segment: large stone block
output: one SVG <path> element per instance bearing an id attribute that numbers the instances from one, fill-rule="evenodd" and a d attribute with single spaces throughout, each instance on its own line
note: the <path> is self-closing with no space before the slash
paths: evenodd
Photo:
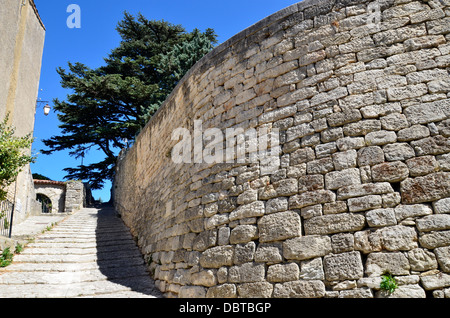
<path id="1" fill-rule="evenodd" d="M 355 168 L 352 168 L 339 171 L 334 171 L 330 172 L 325 175 L 325 188 L 331 190 L 335 190 L 342 187 L 361 183 L 361 181 L 359 169 Z"/>
<path id="2" fill-rule="evenodd" d="M 246 244 L 239 244 L 235 246 L 235 251 L 234 255 L 233 262 L 235 265 L 239 265 L 244 263 L 251 262 L 254 260 L 255 251 L 256 249 L 256 245 L 253 241 Z"/>
<path id="3" fill-rule="evenodd" d="M 425 124 L 436 121 L 442 120 L 447 118 L 444 109 L 449 107 L 450 100 L 445 100 L 443 101 L 439 101 L 428 103 L 422 103 L 418 105 L 414 105 L 409 107 L 405 109 L 405 114 L 409 121 L 411 125 L 421 124 Z"/>
<path id="4" fill-rule="evenodd" d="M 450 172 L 438 172 L 426 176 L 413 178 L 409 178 L 401 182 L 400 191 L 401 189 L 402 202 L 405 204 L 412 204 L 433 201 L 445 198 L 450 196 Z"/>
<path id="5" fill-rule="evenodd" d="M 409 172 L 408 168 L 406 164 L 400 161 L 396 161 L 392 162 L 387 162 L 372 166 L 372 177 L 373 181 L 382 182 L 384 181 L 393 183 L 403 180 L 409 176 Z"/>
<path id="6" fill-rule="evenodd" d="M 327 117 L 328 124 L 332 127 L 336 127 L 345 125 L 346 124 L 358 121 L 362 118 L 360 111 L 357 109 L 352 109 L 347 111 L 334 113 L 328 116 Z"/>
<path id="7" fill-rule="evenodd" d="M 280 243 L 262 243 L 258 245 L 255 255 L 255 261 L 258 262 L 262 262 L 266 263 L 270 265 L 271 264 L 279 263 L 283 260 L 282 251 L 282 244 Z"/>
<path id="8" fill-rule="evenodd" d="M 417 156 L 428 155 L 436 155 L 445 154 L 450 152 L 450 139 L 440 135 L 431 137 L 425 138 L 418 140 L 412 141 L 411 144 L 415 151 Z"/>
<path id="9" fill-rule="evenodd" d="M 435 213 L 450 213 L 450 198 L 446 198 L 444 199 L 443 199 L 433 202 L 433 205 Z"/>
<path id="10" fill-rule="evenodd" d="M 414 217 L 418 217 L 432 214 L 433 212 L 429 206 L 422 204 L 415 204 L 413 205 L 399 205 L 395 207 L 395 211 L 396 217 L 399 222 L 407 218 Z"/>
<path id="11" fill-rule="evenodd" d="M 246 298 L 268 298 L 272 297 L 273 289 L 274 289 L 273 284 L 272 284 L 268 282 L 254 282 L 252 283 L 246 283 L 238 284 L 237 288 L 239 297 Z"/>
<path id="12" fill-rule="evenodd" d="M 439 231 L 437 232 L 431 232 L 420 236 L 419 239 L 420 245 L 426 248 L 430 249 L 434 249 L 438 247 L 450 246 L 450 231 Z"/>
<path id="13" fill-rule="evenodd" d="M 215 286 L 209 288 L 206 294 L 206 298 L 236 298 L 237 296 L 237 292 L 235 284 L 224 284 Z"/>
<path id="14" fill-rule="evenodd" d="M 397 160 L 403 161 L 415 157 L 415 153 L 414 150 L 409 144 L 405 143 L 396 143 L 392 144 L 384 145 L 383 150 L 387 161 L 399 161 Z"/>
<path id="15" fill-rule="evenodd" d="M 313 217 L 304 221 L 304 226 L 306 235 L 325 235 L 337 233 L 342 232 L 349 232 L 358 231 L 364 228 L 365 222 L 365 218 L 363 215 L 347 213 L 342 213 L 338 214 L 333 214 Z"/>
<path id="16" fill-rule="evenodd" d="M 350 198 L 363 196 L 370 195 L 378 195 L 390 193 L 395 192 L 389 182 L 381 182 L 379 183 L 368 183 L 356 185 L 352 185 L 340 188 L 337 192 L 337 199 L 342 200 Z"/>
<path id="17" fill-rule="evenodd" d="M 392 131 L 380 130 L 381 131 L 376 131 L 368 133 L 365 137 L 365 141 L 368 146 L 384 145 L 387 144 L 396 142 L 397 138 L 397 137 L 396 133 Z"/>
<path id="18" fill-rule="evenodd" d="M 418 157 L 412 158 L 406 161 L 406 163 L 409 169 L 410 175 L 412 177 L 421 176 L 436 172 L 439 170 L 439 165 L 436 160 L 434 156 L 420 156 L 422 157 Z"/>
<path id="19" fill-rule="evenodd" d="M 424 232 L 447 230 L 449 230 L 450 228 L 450 215 L 448 214 L 440 214 L 436 215 L 429 215 L 416 220 L 416 226 L 419 231 Z"/>
<path id="20" fill-rule="evenodd" d="M 326 280 L 329 281 L 352 280 L 362 278 L 364 273 L 364 270 L 360 253 L 355 251 L 353 252 L 344 253 L 338 254 L 331 254 L 324 257 L 324 268 Z"/>
<path id="21" fill-rule="evenodd" d="M 312 235 L 307 235 L 307 236 L 286 240 L 283 244 L 283 256 L 287 259 L 300 260 L 304 260 L 326 255 L 332 251 L 331 240 L 328 236 Z"/>
<path id="22" fill-rule="evenodd" d="M 263 264 L 250 263 L 246 263 L 241 265 L 233 266 L 229 269 L 228 278 L 230 283 L 244 283 L 257 282 L 264 281 L 265 277 L 265 265 Z"/>
<path id="23" fill-rule="evenodd" d="M 284 240 L 289 238 L 301 236 L 301 223 L 300 216 L 295 212 L 289 211 L 271 214 L 264 216 L 258 221 L 259 239 L 260 242 L 267 242 Z"/>
<path id="24" fill-rule="evenodd" d="M 276 283 L 292 281 L 298 280 L 300 272 L 299 267 L 296 263 L 289 263 L 287 264 L 278 264 L 272 265 L 268 267 L 267 276 L 267 280 L 270 282 Z"/>
<path id="25" fill-rule="evenodd" d="M 399 251 L 410 250 L 418 247 L 417 238 L 417 234 L 414 228 L 400 225 L 396 225 L 394 226 L 386 227 L 379 230 L 381 237 L 381 241 L 383 246 L 386 250 L 393 251 Z"/>
<path id="26" fill-rule="evenodd" d="M 369 211 L 365 214 L 367 222 L 370 227 L 381 227 L 395 225 L 397 224 L 397 219 L 396 221 L 395 213 L 393 208 L 387 208 L 385 209 L 377 209 Z"/>
<path id="27" fill-rule="evenodd" d="M 214 271 L 212 270 L 204 270 L 199 272 L 193 273 L 190 275 L 191 281 L 192 284 L 201 286 L 210 287 L 215 286 L 217 283 L 217 278 Z"/>
<path id="28" fill-rule="evenodd" d="M 230 245 L 224 246 L 213 247 L 203 252 L 200 258 L 200 265 L 204 268 L 219 268 L 223 266 L 231 266 L 233 263 L 234 247 Z"/>
<path id="29" fill-rule="evenodd" d="M 384 153 L 382 149 L 378 146 L 368 146 L 370 147 L 365 147 L 358 150 L 358 162 L 359 166 L 365 166 L 369 165 L 370 166 L 384 162 Z"/>
<path id="30" fill-rule="evenodd" d="M 230 243 L 233 244 L 246 243 L 258 238 L 258 230 L 256 226 L 252 225 L 239 225 L 237 226 L 231 230 L 230 239 Z"/>
<path id="31" fill-rule="evenodd" d="M 435 254 L 431 252 L 421 248 L 417 248 L 408 252 L 407 256 L 411 267 L 411 270 L 416 271 L 426 271 L 430 270 L 437 269 L 438 265 Z"/>
<path id="32" fill-rule="evenodd" d="M 333 202 L 335 201 L 336 196 L 334 192 L 327 190 L 317 190 L 315 191 L 310 191 L 297 195 L 291 196 L 289 199 L 289 207 L 292 209 L 302 208 L 308 206 L 324 203 Z"/>
<path id="33" fill-rule="evenodd" d="M 437 273 L 439 274 L 430 275 L 426 275 L 420 276 L 421 281 L 422 285 L 425 289 L 426 290 L 431 290 L 444 288 L 450 286 L 450 276 L 449 274 L 441 273 Z"/>
<path id="34" fill-rule="evenodd" d="M 236 210 L 232 211 L 229 216 L 229 220 L 232 221 L 250 217 L 256 217 L 264 215 L 265 211 L 265 207 L 264 202 L 260 201 L 256 201 L 251 203 L 239 206 Z"/>
<path id="35" fill-rule="evenodd" d="M 450 271 L 450 246 L 446 246 L 448 247 L 440 247 L 435 249 L 434 252 L 436 255 L 437 260 L 442 271 L 449 273 Z"/>
<path id="36" fill-rule="evenodd" d="M 381 239 L 379 232 L 373 232 L 369 230 L 366 230 L 364 231 L 355 232 L 354 234 L 355 250 L 361 251 L 365 254 L 371 253 L 374 252 L 382 250 Z"/>
<path id="37" fill-rule="evenodd" d="M 205 287 L 197 286 L 182 286 L 179 291 L 178 297 L 181 298 L 205 298 L 207 293 L 207 291 Z"/>
<path id="38" fill-rule="evenodd" d="M 302 280 L 293 281 L 280 284 L 276 284 L 273 293 L 273 298 L 321 298 L 325 296 L 325 286 L 323 282 L 318 280 L 310 280 L 306 281 Z"/>
<path id="39" fill-rule="evenodd" d="M 387 253 L 372 253 L 367 257 L 365 273 L 369 276 L 381 276 L 385 271 L 389 271 L 393 275 L 409 275 L 410 265 L 408 259 L 403 253 L 399 252 Z"/>
<path id="40" fill-rule="evenodd" d="M 350 212 L 358 212 L 365 211 L 373 209 L 377 209 L 382 207 L 382 197 L 379 195 L 368 195 L 366 196 L 353 198 L 349 198 L 347 202 L 348 208 Z"/>
<path id="41" fill-rule="evenodd" d="M 413 125 L 413 126 L 401 130 L 397 132 L 398 141 L 408 141 L 420 139 L 430 136 L 430 132 L 428 128 L 426 126 L 420 125 Z"/>

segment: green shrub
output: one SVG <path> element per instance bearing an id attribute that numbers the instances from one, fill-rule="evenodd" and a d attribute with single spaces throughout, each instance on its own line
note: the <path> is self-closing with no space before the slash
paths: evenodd
<path id="1" fill-rule="evenodd" d="M 9 127 L 8 122 L 9 114 L 0 124 L 0 201 L 6 200 L 7 194 L 7 187 L 16 180 L 17 176 L 23 167 L 29 163 L 34 162 L 35 158 L 30 155 L 25 154 L 24 151 L 30 149 L 33 139 L 30 134 L 24 137 L 18 137 L 14 136 L 15 131 L 14 127 Z"/>
<path id="2" fill-rule="evenodd" d="M 5 267 L 11 264 L 11 263 L 13 259 L 13 252 L 12 254 L 9 247 L 8 247 L 6 248 L 5 248 L 0 256 L 0 267 Z"/>

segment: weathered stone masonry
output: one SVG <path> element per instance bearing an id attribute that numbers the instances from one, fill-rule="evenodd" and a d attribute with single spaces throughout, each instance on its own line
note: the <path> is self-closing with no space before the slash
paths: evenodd
<path id="1" fill-rule="evenodd" d="M 114 192 L 116 207 L 136 238 L 159 288 L 169 297 L 388 297 L 380 288 L 381 276 L 387 269 L 397 280 L 399 287 L 390 297 L 450 297 L 450 0 L 415 1 L 407 0 L 387 0 L 375 2 L 360 0 L 306 1 L 291 6 L 259 22 L 222 44 L 193 67 L 137 138 L 135 144 L 119 159 Z M 194 120 L 203 120 L 203 128 L 280 128 L 280 168 L 274 173 L 263 175 L 260 163 L 174 164 L 169 155 L 176 142 L 170 138 L 177 127 L 192 129 Z"/>

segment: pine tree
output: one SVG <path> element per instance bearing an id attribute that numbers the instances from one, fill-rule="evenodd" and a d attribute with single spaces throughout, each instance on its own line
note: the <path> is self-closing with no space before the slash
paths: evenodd
<path id="1" fill-rule="evenodd" d="M 61 124 L 62 134 L 43 141 L 49 149 L 42 150 L 42 154 L 50 154 L 54 152 L 69 149 L 69 154 L 77 159 L 84 157 L 92 149 L 100 149 L 105 155 L 104 160 L 85 166 L 71 167 L 64 169 L 67 173 L 66 179 L 79 179 L 88 181 L 92 189 L 101 189 L 105 181 L 113 179 L 115 162 L 118 151 L 126 146 L 125 140 L 132 141 L 165 100 L 188 70 L 202 57 L 211 50 L 216 42 L 216 34 L 211 28 L 202 33 L 198 28 L 189 33 L 180 25 L 175 25 L 165 21 L 148 20 L 141 14 L 134 16 L 126 12 L 116 28 L 122 39 L 120 45 L 105 58 L 105 65 L 94 70 L 81 63 L 68 63 L 68 71 L 60 67 L 57 71 L 61 78 L 62 87 L 72 90 L 65 101 L 55 99 L 54 104 Z"/>

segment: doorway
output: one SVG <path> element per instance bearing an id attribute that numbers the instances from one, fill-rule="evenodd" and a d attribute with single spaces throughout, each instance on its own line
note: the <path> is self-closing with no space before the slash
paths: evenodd
<path id="1" fill-rule="evenodd" d="M 46 196 L 42 194 L 37 194 L 36 196 L 36 200 L 40 202 L 42 207 L 42 213 L 51 213 L 52 211 L 52 203 L 50 199 Z"/>

